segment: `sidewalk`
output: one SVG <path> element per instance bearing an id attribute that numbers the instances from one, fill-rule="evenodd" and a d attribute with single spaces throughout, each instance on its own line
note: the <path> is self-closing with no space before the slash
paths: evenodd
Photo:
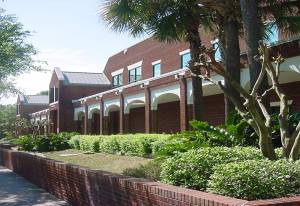
<path id="1" fill-rule="evenodd" d="M 23 178 L 17 175 L 10 170 L 0 166 L 0 206 L 68 206 L 67 203 L 56 198 L 42 189 L 32 184 Z"/>

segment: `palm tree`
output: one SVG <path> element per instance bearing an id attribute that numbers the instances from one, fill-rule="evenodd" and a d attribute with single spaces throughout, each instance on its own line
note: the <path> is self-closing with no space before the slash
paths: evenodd
<path id="1" fill-rule="evenodd" d="M 200 57 L 202 44 L 199 29 L 202 24 L 207 24 L 210 22 L 211 14 L 204 9 L 201 5 L 198 5 L 197 0 L 185 0 L 181 1 L 171 0 L 160 1 L 146 0 L 126 1 L 128 0 L 108 0 L 103 3 L 101 12 L 104 19 L 112 29 L 123 32 L 125 31 L 129 31 L 131 35 L 136 36 L 146 33 L 161 41 L 186 41 L 190 44 L 191 60 L 189 63 L 189 68 L 193 74 L 201 74 L 201 69 L 197 62 L 200 62 Z M 199 120 L 203 120 L 203 103 L 202 80 L 199 76 L 192 76 L 193 96 L 193 101 L 194 119 Z"/>
<path id="2" fill-rule="evenodd" d="M 249 66 L 250 74 L 250 86 L 251 90 L 254 87 L 255 83 L 259 76 L 261 69 L 261 64 L 254 59 L 259 53 L 259 41 L 263 40 L 267 30 L 264 30 L 263 22 L 261 21 L 267 20 L 271 22 L 271 26 L 276 25 L 278 29 L 285 30 L 287 33 L 292 34 L 299 33 L 300 29 L 300 19 L 295 12 L 296 12 L 298 7 L 298 13 L 299 11 L 300 1 L 282 1 L 266 0 L 262 2 L 244 0 L 240 0 L 241 11 L 243 23 L 244 24 L 247 49 L 247 54 Z M 264 79 L 257 92 L 260 94 L 268 88 L 268 80 L 266 74 Z M 287 157 L 291 148 L 286 148 L 284 143 L 283 146 L 283 154 Z M 269 105 L 268 99 L 265 99 L 265 105 Z M 268 145 L 272 144 L 270 139 Z"/>

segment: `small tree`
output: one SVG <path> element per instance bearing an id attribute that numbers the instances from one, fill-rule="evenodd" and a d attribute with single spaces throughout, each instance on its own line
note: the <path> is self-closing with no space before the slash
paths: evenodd
<path id="1" fill-rule="evenodd" d="M 228 74 L 223 65 L 215 60 L 214 55 L 215 51 L 212 49 L 203 48 L 204 55 L 202 55 L 200 65 L 208 71 L 212 71 L 220 75 L 229 82 L 236 91 L 240 94 L 241 98 L 235 98 L 224 86 L 221 81 L 215 81 L 208 75 L 199 75 L 200 77 L 217 85 L 234 104 L 237 111 L 247 122 L 254 130 L 259 137 L 259 145 L 263 155 L 272 160 L 276 158 L 275 151 L 272 142 L 272 132 L 271 117 L 263 100 L 269 93 L 273 91 L 276 94 L 280 101 L 280 106 L 279 121 L 281 141 L 283 149 L 283 156 L 292 160 L 297 160 L 299 155 L 300 143 L 300 121 L 293 132 L 289 131 L 288 116 L 288 100 L 279 82 L 280 68 L 281 63 L 284 61 L 283 57 L 279 55 L 273 59 L 270 55 L 270 49 L 266 44 L 260 43 L 259 52 L 259 56 L 257 60 L 261 61 L 262 67 L 261 71 L 252 89 L 248 91 L 245 89 Z M 262 94 L 258 93 L 258 90 L 263 81 L 265 74 L 271 79 L 271 87 L 265 90 Z M 275 68 L 272 64 L 275 63 Z"/>
<path id="2" fill-rule="evenodd" d="M 4 95 L 11 92 L 15 93 L 19 91 L 15 87 L 14 83 L 11 79 L 11 77 L 17 76 L 25 72 L 32 70 L 40 70 L 40 67 L 36 65 L 36 61 L 31 57 L 36 54 L 36 50 L 34 48 L 31 44 L 26 43 L 27 38 L 30 34 L 30 32 L 23 29 L 23 25 L 17 21 L 16 17 L 9 15 L 4 15 L 4 10 L 0 8 L 0 71 L 0 98 Z"/>

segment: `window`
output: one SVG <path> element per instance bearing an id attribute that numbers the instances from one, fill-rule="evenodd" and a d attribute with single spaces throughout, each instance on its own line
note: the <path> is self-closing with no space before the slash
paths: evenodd
<path id="1" fill-rule="evenodd" d="M 214 39 L 216 40 L 211 41 L 212 46 L 213 44 L 213 48 L 215 51 L 215 59 L 216 61 L 220 61 L 222 57 L 221 58 L 221 53 L 219 43 L 219 39 Z"/>
<path id="2" fill-rule="evenodd" d="M 189 51 L 188 53 L 181 54 L 181 68 L 189 67 L 188 66 L 188 64 L 191 59 L 191 55 Z"/>
<path id="3" fill-rule="evenodd" d="M 278 41 L 278 29 L 276 25 L 271 23 L 269 23 L 271 24 L 267 26 L 267 39 L 264 41 L 268 44 L 273 43 L 277 41 Z"/>
<path id="4" fill-rule="evenodd" d="M 139 80 L 141 80 L 141 67 L 139 67 L 129 70 L 129 83 L 131 83 L 135 82 Z"/>
<path id="5" fill-rule="evenodd" d="M 161 64 L 159 63 L 155 64 L 152 66 L 153 73 L 153 77 L 156 77 L 160 75 L 161 73 Z"/>
<path id="6" fill-rule="evenodd" d="M 112 77 L 113 88 L 114 87 L 118 87 L 123 85 L 123 75 L 121 74 L 119 74 Z"/>

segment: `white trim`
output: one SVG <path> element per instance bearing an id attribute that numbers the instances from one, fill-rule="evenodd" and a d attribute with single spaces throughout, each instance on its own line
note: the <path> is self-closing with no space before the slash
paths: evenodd
<path id="1" fill-rule="evenodd" d="M 122 68 L 120 69 L 115 71 L 111 73 L 111 76 L 115 76 L 123 73 L 124 68 Z"/>
<path id="2" fill-rule="evenodd" d="M 190 53 L 190 49 L 189 49 L 179 52 L 180 57 L 181 56 L 185 54 Z"/>
<path id="3" fill-rule="evenodd" d="M 91 99 L 96 97 L 98 96 L 102 96 L 105 94 L 106 94 L 121 90 L 135 86 L 140 85 L 144 85 L 142 84 L 148 85 L 149 83 L 150 82 L 155 80 L 160 79 L 167 77 L 172 76 L 178 73 L 189 70 L 188 68 L 183 68 L 185 69 L 180 69 L 167 73 L 162 74 L 156 77 L 152 77 L 144 80 L 140 80 L 136 82 L 130 84 L 124 85 L 124 86 L 109 90 L 105 91 L 101 93 L 100 93 L 85 97 L 76 100 L 72 100 L 72 103 L 79 102 L 83 100 Z"/>
<path id="4" fill-rule="evenodd" d="M 119 107 L 120 109 L 120 99 L 118 98 L 114 99 L 112 99 L 110 100 L 104 101 L 103 106 L 103 112 L 104 116 L 108 116 L 109 112 L 109 109 L 113 106 Z"/>
<path id="5" fill-rule="evenodd" d="M 143 61 L 138 61 L 140 62 L 137 62 L 128 66 L 127 65 L 128 70 L 131 70 L 142 66 Z"/>
<path id="6" fill-rule="evenodd" d="M 280 102 L 278 101 L 274 102 L 271 102 L 270 105 L 271 107 L 275 107 L 280 106 Z M 293 101 L 294 100 L 288 100 L 288 105 L 292 105 Z"/>
<path id="7" fill-rule="evenodd" d="M 130 111 L 130 105 L 131 103 L 136 101 L 143 102 L 145 105 L 145 93 L 138 93 L 136 94 L 124 97 L 124 114 L 128 114 Z"/>
<path id="8" fill-rule="evenodd" d="M 85 107 L 76 107 L 78 108 L 74 108 L 74 120 L 77 121 L 78 119 L 78 114 L 82 112 L 85 113 Z"/>
<path id="9" fill-rule="evenodd" d="M 95 110 L 99 110 L 100 112 L 100 103 L 96 104 L 94 104 L 88 105 L 88 119 L 92 119 L 92 114 L 93 112 L 91 111 Z"/>
<path id="10" fill-rule="evenodd" d="M 58 101 L 54 101 L 56 102 L 53 102 L 49 104 L 50 106 L 54 105 L 58 103 Z"/>
<path id="11" fill-rule="evenodd" d="M 157 60 L 157 61 L 152 62 L 152 66 L 156 65 L 161 63 L 161 60 Z"/>
<path id="12" fill-rule="evenodd" d="M 178 83 L 170 86 L 169 86 L 156 89 L 155 90 L 151 90 L 151 110 L 157 110 L 158 101 L 159 97 L 160 97 L 166 94 L 172 94 L 176 95 L 180 100 L 180 86 Z"/>

